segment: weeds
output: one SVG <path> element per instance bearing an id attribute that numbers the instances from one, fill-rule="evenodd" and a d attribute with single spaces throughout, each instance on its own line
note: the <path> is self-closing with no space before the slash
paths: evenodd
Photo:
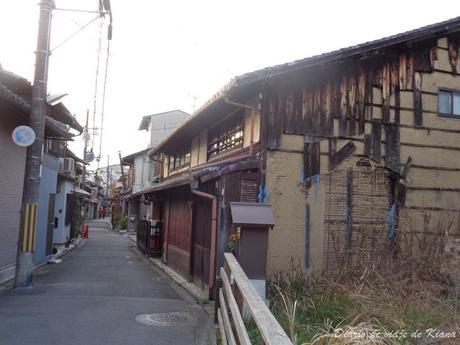
<path id="1" fill-rule="evenodd" d="M 364 247 L 348 254 L 336 271 L 330 272 L 303 273 L 299 264 L 293 261 L 291 271 L 276 276 L 272 281 L 270 289 L 272 311 L 295 344 L 404 344 L 417 343 L 413 336 L 414 332 L 423 331 L 430 328 L 448 331 L 459 331 L 459 321 L 458 310 L 460 278 L 460 239 L 457 215 L 444 215 L 435 219 L 427 212 L 421 212 L 416 221 L 401 214 L 399 240 L 383 251 L 365 251 Z"/>

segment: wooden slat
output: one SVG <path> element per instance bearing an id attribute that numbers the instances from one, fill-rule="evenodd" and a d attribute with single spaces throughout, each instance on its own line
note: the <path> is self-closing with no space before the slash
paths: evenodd
<path id="1" fill-rule="evenodd" d="M 350 136 L 354 136 L 356 131 L 356 88 L 357 90 L 356 83 L 356 78 L 352 76 L 352 77 L 349 78 L 348 83 L 347 107 L 348 127 L 348 133 Z"/>
<path id="2" fill-rule="evenodd" d="M 339 135 L 342 136 L 346 135 L 346 126 L 347 104 L 347 78 L 343 76 L 340 86 L 340 105 L 338 115 L 339 113 Z"/>
<path id="3" fill-rule="evenodd" d="M 400 90 L 398 86 L 395 91 L 395 114 L 394 123 L 399 126 L 400 122 Z"/>
<path id="4" fill-rule="evenodd" d="M 422 95 L 421 91 L 422 81 L 422 77 L 420 72 L 415 72 L 414 75 L 414 93 L 413 91 L 414 99 L 414 126 L 417 127 L 421 127 L 423 124 L 423 114 Z"/>
<path id="5" fill-rule="evenodd" d="M 294 133 L 298 135 L 302 135 L 303 133 L 303 89 L 299 88 L 295 90 L 293 97 L 293 107 L 295 124 L 294 127 Z"/>
<path id="6" fill-rule="evenodd" d="M 309 142 L 304 142 L 304 147 L 303 162 L 303 166 L 304 180 L 308 179 L 307 178 L 312 176 L 311 157 L 312 144 Z"/>
<path id="7" fill-rule="evenodd" d="M 320 141 L 316 141 L 311 144 L 311 156 L 310 160 L 311 166 L 311 171 L 312 175 L 310 176 L 314 176 L 320 173 Z"/>
<path id="8" fill-rule="evenodd" d="M 431 47 L 427 46 L 424 47 L 414 52 L 414 71 L 420 72 L 431 73 L 432 71 Z"/>
<path id="9" fill-rule="evenodd" d="M 331 82 L 329 81 L 326 86 L 326 98 L 327 118 L 327 130 L 326 135 L 329 136 L 333 135 L 334 117 L 334 113 L 333 108 L 334 110 L 333 101 L 333 87 Z"/>
<path id="10" fill-rule="evenodd" d="M 304 133 L 307 134 L 312 134 L 313 132 L 313 128 L 312 130 L 313 125 L 312 121 L 313 113 L 313 95 L 311 91 L 312 90 L 306 90 L 304 94 L 304 104 L 305 102 L 304 109 Z"/>
<path id="11" fill-rule="evenodd" d="M 309 269 L 310 267 L 310 243 L 311 231 L 310 210 L 310 205 L 306 203 L 305 208 L 306 213 L 305 220 L 305 256 L 304 261 L 305 269 Z"/>
<path id="12" fill-rule="evenodd" d="M 264 341 L 265 345 L 294 345 L 279 324 L 264 302 L 260 297 L 255 289 L 233 255 L 229 253 L 224 253 L 225 260 L 233 275 L 237 286 L 242 296 L 246 302 L 257 326 Z"/>
<path id="13" fill-rule="evenodd" d="M 399 57 L 399 85 L 401 90 L 406 90 L 407 88 L 407 56 L 405 53 L 401 53 Z"/>
<path id="14" fill-rule="evenodd" d="M 320 133 L 320 107 L 321 103 L 320 94 L 320 90 L 316 89 L 315 89 L 313 93 L 314 93 L 314 98 L 313 96 L 314 102 L 313 108 L 312 123 L 312 134 L 316 136 L 321 134 Z"/>
<path id="15" fill-rule="evenodd" d="M 458 56 L 459 49 L 459 45 L 458 38 L 456 39 L 452 36 L 448 38 L 448 51 L 449 61 L 451 65 L 453 74 L 456 75 Z"/>
<path id="16" fill-rule="evenodd" d="M 327 131 L 327 122 L 326 103 L 327 91 L 325 86 L 323 86 L 320 90 L 320 102 L 319 109 L 320 123 L 319 134 L 323 136 L 324 135 L 326 135 Z"/>
<path id="17" fill-rule="evenodd" d="M 328 154 L 329 166 L 329 170 L 331 170 L 334 168 L 334 164 L 333 160 L 334 156 L 336 153 L 337 142 L 337 138 L 335 137 L 333 138 L 329 138 L 328 141 L 329 145 L 328 146 Z"/>
<path id="18" fill-rule="evenodd" d="M 346 144 L 339 150 L 335 153 L 332 160 L 333 162 L 333 166 L 335 167 L 339 165 L 356 150 L 356 145 L 351 141 L 350 141 Z"/>
<path id="19" fill-rule="evenodd" d="M 378 162 L 380 162 L 381 158 L 381 124 L 380 120 L 373 120 L 372 125 L 372 159 Z"/>
<path id="20" fill-rule="evenodd" d="M 219 307 L 217 312 L 218 320 L 218 324 L 220 333 L 221 343 L 222 345 L 226 345 L 228 344 L 224 326 L 222 316 L 221 310 Z"/>
<path id="21" fill-rule="evenodd" d="M 404 179 L 406 178 L 408 174 L 412 164 L 412 160 L 413 160 L 411 156 L 408 156 L 407 160 L 404 166 L 403 170 L 401 174 Z"/>
<path id="22" fill-rule="evenodd" d="M 352 231 L 353 225 L 352 227 L 353 221 L 352 223 L 353 213 L 353 172 L 352 168 L 348 168 L 346 178 L 347 182 L 346 187 L 346 209 L 348 220 L 346 223 L 345 235 L 346 239 L 346 245 L 348 249 L 352 249 Z"/>
<path id="23" fill-rule="evenodd" d="M 370 134 L 365 134 L 364 137 L 364 155 L 368 157 L 372 156 L 371 155 L 371 139 L 372 139 Z"/>
<path id="24" fill-rule="evenodd" d="M 230 320 L 228 314 L 227 306 L 226 305 L 224 296 L 222 292 L 222 288 L 219 291 L 219 296 L 220 306 L 222 311 L 223 321 L 224 326 L 228 341 L 228 344 L 232 345 L 236 345 L 236 341 L 233 332 Z"/>
<path id="25" fill-rule="evenodd" d="M 251 345 L 251 343 L 241 315 L 239 310 L 238 305 L 232 292 L 228 278 L 224 268 L 221 268 L 221 277 L 225 293 L 234 324 L 238 337 L 240 345 Z"/>
<path id="26" fill-rule="evenodd" d="M 358 134 L 363 134 L 365 130 L 365 104 L 366 86 L 366 82 L 365 73 L 364 69 L 361 69 L 359 76 L 358 83 L 357 107 L 358 125 Z"/>
<path id="27" fill-rule="evenodd" d="M 398 207 L 404 207 L 405 205 L 406 194 L 407 192 L 406 187 L 403 183 L 399 183 L 398 186 L 398 188 L 396 192 L 396 200 Z"/>

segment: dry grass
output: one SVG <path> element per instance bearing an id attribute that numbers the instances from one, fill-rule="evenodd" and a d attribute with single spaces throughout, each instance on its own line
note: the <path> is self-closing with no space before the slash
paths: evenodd
<path id="1" fill-rule="evenodd" d="M 432 218 L 429 212 L 420 212 L 415 220 L 403 214 L 400 215 L 400 228 L 397 240 L 380 252 L 373 250 L 371 255 L 362 248 L 348 254 L 337 272 L 321 272 L 307 275 L 303 273 L 298 265 L 293 264 L 290 272 L 278 275 L 272 282 L 272 309 L 295 344 L 391 344 L 424 343 L 425 338 L 416 339 L 410 336 L 414 332 L 434 328 L 444 331 L 458 331 L 460 323 L 458 312 L 458 298 L 460 282 L 460 242 L 459 219 L 457 214 L 444 214 L 436 219 Z M 453 340 L 438 339 L 442 344 Z"/>

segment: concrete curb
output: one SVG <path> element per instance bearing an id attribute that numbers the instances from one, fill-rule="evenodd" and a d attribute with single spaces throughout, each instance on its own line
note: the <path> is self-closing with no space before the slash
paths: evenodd
<path id="1" fill-rule="evenodd" d="M 52 258 L 57 259 L 62 257 L 66 255 L 75 249 L 85 244 L 86 243 L 86 239 L 83 239 L 82 237 L 78 237 L 74 244 L 73 242 L 72 244 L 73 246 L 66 248 L 62 252 L 54 254 Z"/>
<path id="2" fill-rule="evenodd" d="M 213 321 L 214 317 L 214 311 L 215 303 L 209 300 L 207 294 L 200 289 L 192 283 L 189 282 L 163 263 L 162 263 L 160 259 L 148 257 L 148 261 L 154 266 L 162 271 L 174 281 L 178 285 L 190 295 L 195 301 L 205 312 L 208 316 L 209 320 L 208 333 L 208 344 L 213 345 L 217 345 L 216 335 L 216 331 L 215 326 Z M 125 234 L 119 234 L 132 242 L 137 245 L 135 236 L 131 235 L 123 236 Z M 139 250 L 139 254 L 143 255 L 142 254 Z"/>
<path id="3" fill-rule="evenodd" d="M 67 248 L 63 251 L 50 256 L 48 259 L 35 267 L 34 266 L 33 272 L 35 272 L 42 267 L 48 264 L 48 260 L 53 259 L 57 259 L 62 257 L 66 255 L 75 249 L 85 244 L 86 240 L 80 237 L 74 242 L 72 247 Z M 0 284 L 0 290 L 10 288 L 12 288 L 12 284 L 11 284 L 14 278 L 14 275 L 13 277 L 1 283 Z"/>

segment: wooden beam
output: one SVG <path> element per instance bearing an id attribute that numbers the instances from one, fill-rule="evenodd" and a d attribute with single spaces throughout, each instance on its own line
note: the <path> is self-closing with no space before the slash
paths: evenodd
<path id="1" fill-rule="evenodd" d="M 334 167 L 334 162 L 333 160 L 336 153 L 337 145 L 337 138 L 329 138 L 328 141 L 328 150 L 329 170 L 332 170 Z"/>
<path id="2" fill-rule="evenodd" d="M 412 163 L 412 158 L 410 155 L 407 159 L 406 163 L 404 165 L 403 172 L 402 170 L 401 176 L 405 179 L 407 176 L 411 167 Z"/>
<path id="3" fill-rule="evenodd" d="M 348 221 L 346 222 L 346 226 L 345 230 L 346 232 L 345 236 L 346 240 L 346 245 L 349 250 L 351 250 L 352 246 L 352 221 L 353 209 L 352 205 L 353 185 L 353 172 L 352 168 L 348 168 L 346 174 L 347 184 L 346 188 L 347 192 L 346 197 L 346 210 L 348 218 Z"/>
<path id="4" fill-rule="evenodd" d="M 351 141 L 347 142 L 342 148 L 335 153 L 333 157 L 333 167 L 337 167 L 340 164 L 356 150 L 356 145 Z"/>
<path id="5" fill-rule="evenodd" d="M 370 134 L 365 134 L 364 137 L 364 155 L 370 157 L 371 155 L 371 146 L 372 138 Z"/>
<path id="6" fill-rule="evenodd" d="M 217 312 L 218 320 L 218 324 L 220 333 L 221 343 L 222 345 L 226 345 L 228 344 L 224 326 L 223 323 L 222 315 L 221 310 L 219 307 Z"/>
<path id="7" fill-rule="evenodd" d="M 372 134 L 371 132 L 372 138 L 372 159 L 378 162 L 380 162 L 381 158 L 381 121 L 379 120 L 373 120 L 372 123 Z"/>
<path id="8" fill-rule="evenodd" d="M 305 208 L 306 213 L 305 220 L 305 254 L 304 261 L 305 269 L 309 269 L 310 267 L 310 242 L 311 232 L 310 211 L 310 205 L 306 203 Z"/>
<path id="9" fill-rule="evenodd" d="M 222 289 L 219 290 L 219 295 L 220 307 L 221 307 L 224 324 L 225 328 L 224 326 L 226 332 L 229 345 L 236 345 L 236 341 L 233 332 L 232 328 L 228 314 L 227 306 L 226 305 L 224 296 L 222 292 Z"/>
<path id="10" fill-rule="evenodd" d="M 250 281 L 233 255 L 229 253 L 224 253 L 225 259 L 227 265 L 234 276 L 234 280 L 244 300 L 246 301 L 251 314 L 259 330 L 265 345 L 293 345 L 293 344 L 259 295 Z"/>
<path id="11" fill-rule="evenodd" d="M 251 345 L 251 343 L 241 315 L 239 310 L 238 305 L 233 294 L 227 275 L 223 267 L 221 267 L 221 276 L 224 289 L 227 299 L 234 324 L 239 341 L 239 345 Z"/>
<path id="12" fill-rule="evenodd" d="M 421 127 L 423 124 L 423 111 L 422 96 L 421 92 L 422 82 L 422 76 L 420 72 L 415 72 L 414 75 L 414 93 L 413 91 L 414 97 L 414 126 L 417 127 Z"/>

